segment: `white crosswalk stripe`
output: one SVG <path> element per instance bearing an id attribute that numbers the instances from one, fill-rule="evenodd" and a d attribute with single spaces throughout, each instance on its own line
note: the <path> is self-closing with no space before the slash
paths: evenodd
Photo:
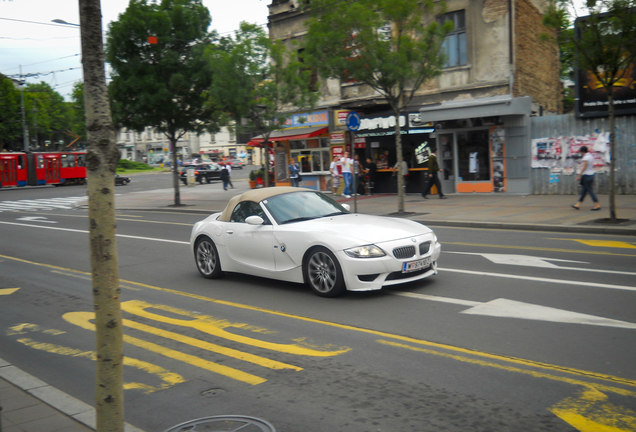
<path id="1" fill-rule="evenodd" d="M 72 209 L 76 207 L 76 203 L 83 200 L 86 200 L 87 196 L 80 196 L 76 197 L 70 197 L 47 199 L 24 200 L 10 201 L 6 201 L 0 202 L 0 212 L 7 211 L 30 211 L 41 210 L 64 209 Z"/>

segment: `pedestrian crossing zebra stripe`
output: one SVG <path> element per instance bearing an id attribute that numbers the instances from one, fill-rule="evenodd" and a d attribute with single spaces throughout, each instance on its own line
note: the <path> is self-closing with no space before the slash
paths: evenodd
<path id="1" fill-rule="evenodd" d="M 88 199 L 84 196 L 80 196 L 78 197 L 69 197 L 49 199 L 21 200 L 0 202 L 0 212 L 5 211 L 28 211 L 54 209 L 71 209 L 75 208 L 75 204 L 80 201 Z"/>

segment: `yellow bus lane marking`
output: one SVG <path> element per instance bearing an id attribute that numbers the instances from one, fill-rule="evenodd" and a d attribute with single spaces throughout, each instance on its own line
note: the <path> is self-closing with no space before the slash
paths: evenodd
<path id="1" fill-rule="evenodd" d="M 575 239 L 553 238 L 548 239 L 550 240 L 571 241 L 576 242 L 590 246 L 594 247 L 615 248 L 632 249 L 636 249 L 636 244 L 627 242 L 617 241 L 593 240 Z"/>
<path id="2" fill-rule="evenodd" d="M 181 361 L 208 371 L 250 384 L 255 385 L 263 383 L 266 379 L 226 366 L 168 348 L 130 336 L 124 334 L 123 339 L 125 342 L 172 359 Z M 73 324 L 91 331 L 95 331 L 95 325 L 89 321 L 94 319 L 94 313 L 90 312 L 70 312 L 63 315 L 64 319 Z"/>
<path id="3" fill-rule="evenodd" d="M 636 412 L 627 408 L 614 405 L 608 402 L 608 397 L 604 394 L 594 389 L 588 389 L 581 391 L 578 395 L 566 399 L 556 404 L 550 408 L 551 412 L 581 432 L 603 432 L 636 431 Z"/>
<path id="4" fill-rule="evenodd" d="M 132 300 L 122 303 L 122 310 L 138 316 L 178 326 L 187 327 L 212 335 L 244 344 L 279 352 L 304 356 L 325 357 L 340 355 L 350 350 L 350 348 L 340 348 L 334 351 L 329 351 L 330 346 L 321 347 L 310 345 L 303 339 L 297 340 L 297 344 L 281 344 L 268 342 L 228 332 L 224 329 L 231 327 L 254 331 L 253 327 L 242 323 L 232 323 L 226 320 L 216 319 L 210 316 L 198 314 L 163 305 L 154 305 L 141 301 Z M 187 320 L 178 319 L 152 313 L 146 309 L 152 308 L 185 316 L 191 319 Z"/>
<path id="5" fill-rule="evenodd" d="M 20 289 L 21 288 L 6 288 L 4 289 L 0 289 L 0 295 L 8 295 L 12 294 Z"/>
<path id="6" fill-rule="evenodd" d="M 578 250 L 554 248 L 508 245 L 486 244 L 475 243 L 453 242 L 442 242 L 443 245 L 456 245 L 461 246 L 482 247 L 508 249 L 528 250 L 539 251 L 559 252 L 575 254 L 603 255 L 608 256 L 636 257 L 636 255 L 601 251 L 592 251 Z"/>
<path id="7" fill-rule="evenodd" d="M 360 333 L 369 334 L 392 340 L 386 345 L 397 344 L 396 348 L 419 349 L 456 359 L 465 359 L 481 365 L 556 381 L 595 390 L 602 393 L 612 393 L 629 397 L 636 397 L 636 392 L 618 387 L 618 385 L 636 387 L 636 381 L 631 379 L 535 361 L 500 355 L 433 342 L 400 335 L 312 318 L 244 304 L 221 300 L 196 294 L 131 281 L 119 280 L 131 285 L 225 306 L 263 313 Z M 0 257 L 13 260 L 32 264 L 48 268 L 63 269 L 49 264 L 31 262 L 23 259 L 0 255 Z M 516 364 L 531 368 L 537 368 L 543 371 L 528 370 L 510 365 Z M 583 379 L 594 380 L 602 380 L 611 384 L 594 383 Z M 573 375 L 580 378 L 566 377 L 561 374 Z M 592 429 L 579 429 L 583 432 L 592 432 Z M 632 421 L 631 415 L 626 413 L 627 420 Z M 403 342 L 420 346 L 401 344 L 395 341 Z M 613 432 L 623 432 L 623 429 L 614 429 Z M 633 256 L 621 254 L 606 254 L 610 255 Z M 73 272 L 84 273 L 76 270 L 66 269 Z M 478 358 L 482 357 L 493 361 L 487 361 Z M 493 244 L 492 247 L 502 247 Z M 503 363 L 498 365 L 495 361 Z M 610 431 L 609 428 L 602 431 Z M 429 348 L 419 348 L 423 346 Z"/>
<path id="8" fill-rule="evenodd" d="M 181 375 L 167 370 L 159 366 L 140 360 L 128 357 L 124 357 L 123 361 L 125 365 L 136 368 L 158 377 L 164 383 L 157 387 L 141 383 L 133 382 L 124 383 L 124 389 L 138 389 L 143 391 L 147 394 L 160 390 L 166 389 L 176 384 L 186 381 Z M 59 355 L 65 355 L 74 357 L 87 358 L 94 361 L 96 357 L 96 351 L 87 351 L 63 346 L 56 344 L 35 341 L 30 338 L 20 337 L 17 341 L 31 348 Z M 8 336 L 24 335 L 30 332 L 37 332 L 52 335 L 56 335 L 65 334 L 65 331 L 44 328 L 36 324 L 28 323 L 21 323 L 8 328 L 6 332 Z"/>

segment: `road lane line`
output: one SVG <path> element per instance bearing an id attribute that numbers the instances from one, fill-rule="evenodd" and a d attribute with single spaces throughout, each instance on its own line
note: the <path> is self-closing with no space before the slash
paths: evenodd
<path id="1" fill-rule="evenodd" d="M 485 272 L 457 269 L 439 268 L 438 266 L 438 270 L 457 273 L 482 276 L 505 278 L 538 282 L 550 283 L 568 285 L 585 286 L 597 288 L 622 290 L 629 291 L 636 291 L 636 287 L 631 286 L 615 285 L 581 281 L 565 280 L 554 279 L 526 276 Z"/>
<path id="2" fill-rule="evenodd" d="M 166 389 L 178 384 L 186 381 L 181 375 L 169 371 L 159 366 L 140 360 L 124 356 L 123 361 L 124 365 L 136 368 L 159 377 L 164 383 L 157 387 L 137 382 L 127 382 L 123 384 L 124 389 L 135 389 L 142 390 L 147 394 L 157 391 Z M 17 341 L 30 348 L 55 354 L 75 357 L 86 358 L 95 361 L 97 355 L 95 351 L 86 351 L 54 344 L 35 341 L 29 338 L 19 338 Z"/>
<path id="3" fill-rule="evenodd" d="M 196 367 L 253 385 L 260 384 L 268 380 L 227 366 L 225 366 L 187 354 L 127 335 L 123 335 L 124 342 L 173 359 L 181 361 Z M 89 321 L 94 319 L 95 314 L 91 312 L 70 312 L 63 315 L 63 318 L 68 322 L 91 331 L 95 331 L 95 325 Z"/>
<path id="4" fill-rule="evenodd" d="M 529 367 L 533 367 L 550 370 L 556 373 L 564 373 L 581 376 L 590 379 L 596 379 L 610 382 L 614 384 L 636 387 L 636 380 L 589 371 L 545 363 L 532 360 L 522 359 L 504 355 L 493 354 L 473 349 L 469 349 L 390 333 L 322 320 L 239 303 L 222 300 L 196 294 L 120 279 L 120 282 L 144 288 L 216 304 L 273 315 L 350 331 L 374 335 L 386 338 L 476 356 L 493 359 L 505 362 L 519 364 Z M 89 273 L 43 263 L 38 263 L 15 257 L 0 255 L 1 258 L 17 261 L 47 268 L 61 269 L 80 274 L 89 274 Z M 614 392 L 623 391 L 619 388 L 608 387 Z M 629 392 L 629 396 L 636 396 L 636 393 Z"/>
<path id="5" fill-rule="evenodd" d="M 525 250 L 542 251 L 559 252 L 577 254 L 602 255 L 609 256 L 613 256 L 636 257 L 636 254 L 629 254 L 600 251 L 593 251 L 577 250 L 553 248 L 507 245 L 484 244 L 456 242 L 440 242 L 444 245 L 450 245 L 467 246 L 484 248 L 486 247 L 491 248 L 514 249 Z"/>
<path id="6" fill-rule="evenodd" d="M 123 325 L 138 330 L 195 347 L 218 353 L 230 357 L 262 366 L 268 368 L 276 370 L 285 369 L 290 369 L 298 371 L 302 370 L 303 368 L 291 365 L 273 360 L 248 353 L 225 347 L 194 338 L 182 335 L 150 326 L 126 319 L 122 319 Z"/>
<path id="7" fill-rule="evenodd" d="M 376 341 L 380 344 L 408 350 L 416 352 L 420 352 L 452 359 L 457 361 L 513 372 L 532 376 L 536 378 L 543 378 L 566 383 L 603 392 L 610 392 L 619 394 L 625 396 L 636 397 L 636 392 L 606 385 L 584 381 L 578 379 L 555 375 L 545 372 L 520 368 L 516 367 L 484 360 L 467 357 L 460 355 L 442 352 L 434 350 L 404 344 L 397 342 L 380 339 Z M 493 359 L 498 360 L 494 355 Z"/>
<path id="8" fill-rule="evenodd" d="M 12 222 L 0 221 L 0 224 L 13 225 L 18 226 L 31 227 L 35 228 L 56 230 L 63 231 L 80 233 L 89 234 L 89 230 L 81 230 L 65 228 L 45 226 L 34 225 L 18 223 Z M 120 234 L 116 234 L 116 237 L 125 238 L 145 240 L 152 241 L 172 243 L 179 244 L 190 245 L 190 241 L 179 241 L 163 239 L 144 237 L 128 235 Z"/>

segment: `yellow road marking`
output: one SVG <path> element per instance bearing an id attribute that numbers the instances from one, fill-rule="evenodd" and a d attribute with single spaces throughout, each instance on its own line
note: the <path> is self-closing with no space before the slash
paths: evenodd
<path id="1" fill-rule="evenodd" d="M 605 394 L 593 389 L 586 389 L 576 396 L 564 400 L 551 407 L 550 411 L 563 420 L 581 432 L 605 432 L 636 431 L 636 412 L 624 407 L 616 406 L 608 402 L 608 398 Z"/>
<path id="2" fill-rule="evenodd" d="M 185 382 L 185 379 L 180 375 L 169 371 L 163 368 L 144 361 L 128 357 L 124 357 L 123 361 L 124 365 L 131 366 L 157 376 L 163 381 L 162 385 L 156 387 L 141 383 L 133 382 L 123 384 L 125 389 L 138 389 L 143 390 L 146 394 L 156 391 L 166 389 L 176 384 Z M 85 351 L 53 344 L 34 341 L 28 338 L 20 338 L 19 342 L 31 348 L 44 351 L 55 354 L 87 358 L 94 361 L 96 358 L 96 351 Z"/>
<path id="3" fill-rule="evenodd" d="M 302 344 L 281 344 L 268 342 L 231 333 L 223 329 L 232 327 L 255 331 L 253 327 L 242 323 L 232 323 L 226 320 L 220 320 L 209 316 L 197 314 L 164 305 L 152 305 L 142 301 L 135 300 L 122 303 L 122 310 L 146 318 L 174 325 L 196 329 L 202 332 L 244 344 L 275 351 L 291 354 L 306 356 L 324 357 L 340 355 L 350 350 L 350 348 L 341 348 L 335 351 L 328 351 L 329 347 L 320 347 L 310 346 L 301 339 Z M 188 317 L 188 320 L 172 318 L 146 311 L 150 308 L 157 309 Z M 260 331 L 264 329 L 256 329 Z"/>
<path id="4" fill-rule="evenodd" d="M 550 240 L 572 241 L 581 243 L 586 245 L 595 247 L 616 248 L 632 249 L 636 249 L 636 244 L 626 242 L 616 241 L 593 240 L 575 239 L 551 238 Z"/>
<path id="5" fill-rule="evenodd" d="M 8 288 L 4 289 L 0 289 L 0 295 L 9 295 L 19 290 L 21 288 Z"/>
<path id="6" fill-rule="evenodd" d="M 600 251 L 591 251 L 577 250 L 553 248 L 522 246 L 506 245 L 484 244 L 473 243 L 453 242 L 442 242 L 443 245 L 457 245 L 461 246 L 484 247 L 492 248 L 513 249 L 528 250 L 541 251 L 560 252 L 580 254 L 600 255 L 615 256 L 636 257 L 634 254 L 624 254 Z"/>
<path id="7" fill-rule="evenodd" d="M 146 341 L 126 335 L 122 339 L 127 343 L 173 359 L 178 360 L 203 369 L 226 376 L 233 379 L 254 385 L 260 384 L 266 381 L 266 379 L 226 366 L 209 361 Z M 89 321 L 94 319 L 94 313 L 90 312 L 70 312 L 63 315 L 64 320 L 83 328 L 94 331 L 96 326 Z"/>
<path id="8" fill-rule="evenodd" d="M 289 318 L 362 333 L 371 334 L 387 338 L 471 355 L 488 358 L 504 362 L 521 364 L 531 367 L 535 367 L 559 373 L 567 373 L 591 379 L 598 379 L 621 385 L 626 385 L 636 387 L 636 381 L 619 377 L 539 362 L 492 354 L 480 351 L 456 347 L 449 345 L 421 340 L 413 338 L 342 324 L 305 317 L 243 304 L 220 300 L 204 296 L 136 282 L 121 280 L 132 285 L 217 304 Z M 66 269 L 48 264 L 33 262 L 19 258 L 0 255 L 3 258 L 49 268 L 66 270 L 80 274 L 89 274 L 78 270 Z M 636 398 L 636 393 L 615 387 L 595 384 L 594 387 L 600 391 L 612 392 Z M 541 377 L 554 380 L 564 381 L 560 376 L 543 373 Z M 572 384 L 592 386 L 589 382 L 569 379 Z M 521 371 L 525 370 L 515 368 L 515 371 Z M 495 248 L 500 246 L 491 245 Z"/>

